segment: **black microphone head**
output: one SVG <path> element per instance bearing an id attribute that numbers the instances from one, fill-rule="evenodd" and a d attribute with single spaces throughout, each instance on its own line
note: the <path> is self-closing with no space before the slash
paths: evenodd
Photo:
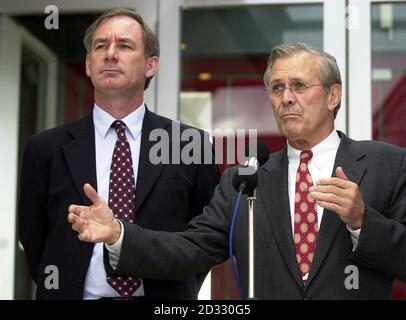
<path id="1" fill-rule="evenodd" d="M 249 158 L 253 157 L 257 159 L 259 164 L 259 166 L 261 166 L 268 160 L 270 153 L 268 146 L 263 142 L 260 140 L 255 140 L 250 143 L 250 144 L 246 146 L 245 152 L 245 156 Z"/>
<path id="2" fill-rule="evenodd" d="M 257 172 L 252 173 L 254 174 L 246 175 L 239 175 L 237 171 L 233 177 L 232 182 L 234 188 L 237 192 L 242 191 L 244 195 L 245 194 L 251 193 L 257 186 L 258 182 L 258 177 Z"/>

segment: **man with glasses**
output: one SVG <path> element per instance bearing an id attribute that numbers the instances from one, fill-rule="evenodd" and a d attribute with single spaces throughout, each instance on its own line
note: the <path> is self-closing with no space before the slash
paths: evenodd
<path id="1" fill-rule="evenodd" d="M 393 277 L 406 282 L 406 153 L 404 149 L 380 142 L 352 140 L 334 129 L 334 120 L 340 107 L 341 93 L 341 77 L 336 61 L 331 55 L 306 44 L 296 43 L 275 47 L 272 51 L 264 77 L 265 86 L 280 130 L 287 139 L 287 145 L 282 151 L 272 154 L 269 159 L 258 171 L 255 253 L 255 295 L 262 299 L 390 299 Z M 232 179 L 237 169 L 233 168 L 225 172 L 212 200 L 202 215 L 193 219 L 185 232 L 174 234 L 158 233 L 125 223 L 123 229 L 119 229 L 108 209 L 95 192 L 89 195 L 95 204 L 90 212 L 89 207 L 70 206 L 68 219 L 83 241 L 114 243 L 115 249 L 105 250 L 105 266 L 110 273 L 162 278 L 180 278 L 192 272 L 198 272 L 224 261 L 228 256 L 231 215 L 237 196 L 232 185 Z M 247 218 L 241 214 L 235 230 L 234 251 L 243 288 L 248 286 L 247 237 Z M 96 217 L 100 221 L 99 230 L 91 221 Z M 247 212 L 247 206 L 244 200 L 240 212 Z M 166 264 L 159 263 L 164 256 Z"/>

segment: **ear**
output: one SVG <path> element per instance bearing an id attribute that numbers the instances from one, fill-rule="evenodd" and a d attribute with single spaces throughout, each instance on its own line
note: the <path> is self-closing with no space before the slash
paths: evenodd
<path id="1" fill-rule="evenodd" d="M 159 57 L 155 56 L 151 56 L 153 57 L 147 57 L 147 63 L 146 67 L 145 76 L 146 78 L 150 78 L 154 76 L 157 71 L 159 64 Z"/>
<path id="2" fill-rule="evenodd" d="M 337 106 L 341 100 L 342 93 L 342 89 L 341 85 L 337 84 L 333 84 L 335 85 L 331 86 L 328 99 L 328 107 L 329 111 L 334 111 L 334 110 Z"/>
<path id="3" fill-rule="evenodd" d="M 90 54 L 87 54 L 86 57 L 86 73 L 88 77 L 91 77 L 91 67 Z"/>

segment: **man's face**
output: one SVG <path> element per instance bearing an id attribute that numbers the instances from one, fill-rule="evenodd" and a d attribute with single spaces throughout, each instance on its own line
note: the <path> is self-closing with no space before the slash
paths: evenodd
<path id="1" fill-rule="evenodd" d="M 299 53 L 299 54 L 284 58 L 277 59 L 274 63 L 270 71 L 269 93 L 269 97 L 278 126 L 284 136 L 286 136 L 291 143 L 297 141 L 313 146 L 323 140 L 332 131 L 334 124 L 334 109 L 337 104 L 336 99 L 332 96 L 338 94 L 335 89 L 333 93 L 324 89 L 319 79 L 319 68 L 318 57 L 307 53 Z M 291 87 L 295 84 L 300 87 L 302 85 L 318 85 L 305 88 L 305 90 L 294 91 L 287 88 L 278 95 L 272 94 L 272 88 L 277 88 L 281 85 L 287 87 Z M 338 88 L 339 93 L 341 96 L 341 88 Z"/>
<path id="2" fill-rule="evenodd" d="M 129 94 L 143 94 L 145 79 L 153 76 L 156 71 L 158 63 L 158 57 L 145 57 L 144 52 L 144 42 L 142 29 L 139 23 L 135 20 L 126 16 L 116 16 L 103 20 L 94 32 L 91 51 L 86 58 L 86 73 L 90 77 L 95 88 L 96 92 L 107 94 L 112 93 Z"/>

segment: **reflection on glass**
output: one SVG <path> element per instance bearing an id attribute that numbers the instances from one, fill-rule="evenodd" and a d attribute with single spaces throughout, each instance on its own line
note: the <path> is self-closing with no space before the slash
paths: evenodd
<path id="1" fill-rule="evenodd" d="M 384 4 L 376 4 L 372 5 L 372 89 L 373 114 L 373 138 L 406 147 L 406 129 L 404 125 L 406 118 L 406 41 L 406 3 L 401 3 L 395 4 L 388 3 Z"/>
<path id="2" fill-rule="evenodd" d="M 381 140 L 404 147 L 406 147 L 406 129 L 405 125 L 406 119 L 406 18 L 406 3 L 381 3 L 372 5 L 372 24 L 371 28 L 372 40 L 372 101 L 373 123 L 373 138 L 376 140 Z M 395 281 L 393 296 L 396 299 L 406 299 L 406 285 L 399 282 Z"/>
<path id="3" fill-rule="evenodd" d="M 182 14 L 181 68 L 180 120 L 205 129 L 245 129 L 247 134 L 249 129 L 257 129 L 259 139 L 267 142 L 272 152 L 281 149 L 286 140 L 280 135 L 265 92 L 262 78 L 271 49 L 276 45 L 288 42 L 304 42 L 323 49 L 323 9 L 321 4 L 307 4 L 305 5 L 268 5 L 184 10 Z M 212 299 L 239 299 L 238 295 L 227 264 L 214 268 L 212 275 Z M 233 153 L 226 157 L 235 157 Z M 223 160 L 229 163 L 229 159 Z"/>

